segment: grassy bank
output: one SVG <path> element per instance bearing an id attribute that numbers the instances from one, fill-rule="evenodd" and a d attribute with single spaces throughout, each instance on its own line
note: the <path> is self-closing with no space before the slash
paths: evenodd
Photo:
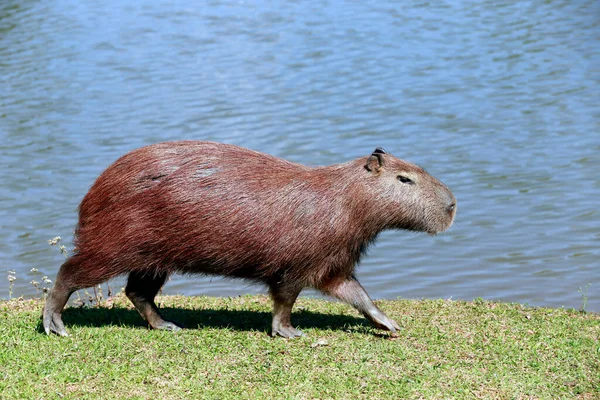
<path id="1" fill-rule="evenodd" d="M 63 318 L 71 336 L 66 339 L 42 334 L 39 317 L 42 305 L 41 300 L 13 300 L 0 302 L 0 398 L 11 398 L 254 398 L 573 398 L 600 399 L 600 315 L 555 309 L 529 308 L 516 304 L 451 301 L 382 301 L 379 305 L 402 326 L 403 330 L 395 337 L 374 329 L 348 306 L 338 303 L 301 298 L 295 307 L 294 323 L 308 335 L 296 340 L 274 339 L 267 335 L 270 322 L 270 300 L 262 296 L 233 298 L 181 297 L 163 297 L 158 300 L 166 316 L 190 328 L 176 333 L 149 330 L 126 300 L 119 296 L 93 308 L 68 308 Z"/>

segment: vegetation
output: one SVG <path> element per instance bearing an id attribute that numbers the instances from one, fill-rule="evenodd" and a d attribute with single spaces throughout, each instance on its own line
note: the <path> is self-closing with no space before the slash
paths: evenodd
<path id="1" fill-rule="evenodd" d="M 216 398 L 370 398 L 578 398 L 587 399 L 600 398 L 600 315 L 572 310 L 530 308 L 516 304 L 495 303 L 479 300 L 472 302 L 434 300 L 416 301 L 400 300 L 379 302 L 380 306 L 404 328 L 396 336 L 376 330 L 346 305 L 322 300 L 300 298 L 294 311 L 294 322 L 308 336 L 293 340 L 269 337 L 270 301 L 264 296 L 224 298 L 168 296 L 158 300 L 166 316 L 189 327 L 177 333 L 150 330 L 121 294 L 92 307 L 70 307 L 64 311 L 64 320 L 72 336 L 65 338 L 43 335 L 39 318 L 43 304 L 41 300 L 0 300 L 0 311 L 3 322 L 0 326 L 0 398 L 136 398 L 143 399 Z"/>

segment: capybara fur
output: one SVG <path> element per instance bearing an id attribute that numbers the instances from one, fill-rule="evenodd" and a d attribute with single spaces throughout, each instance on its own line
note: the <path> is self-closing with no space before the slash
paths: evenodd
<path id="1" fill-rule="evenodd" d="M 290 338 L 303 335 L 291 325 L 290 317 L 293 304 L 303 288 L 312 287 L 352 305 L 378 327 L 394 332 L 400 327 L 376 306 L 354 276 L 355 267 L 369 246 L 384 229 L 402 229 L 427 232 L 432 235 L 450 228 L 456 212 L 456 199 L 448 188 L 421 168 L 393 156 L 378 147 L 373 153 L 349 162 L 323 167 L 308 167 L 265 154 L 232 145 L 200 141 L 181 141 L 155 144 L 132 151 L 119 159 L 101 174 L 82 201 L 75 236 L 75 251 L 60 268 L 53 288 L 48 296 L 43 313 L 43 325 L 46 332 L 68 335 L 60 316 L 69 296 L 76 290 L 97 285 L 118 275 L 129 274 L 125 292 L 140 314 L 152 328 L 178 330 L 178 325 L 163 319 L 153 299 L 171 273 L 218 275 L 248 279 L 267 285 L 273 300 L 272 334 Z"/>

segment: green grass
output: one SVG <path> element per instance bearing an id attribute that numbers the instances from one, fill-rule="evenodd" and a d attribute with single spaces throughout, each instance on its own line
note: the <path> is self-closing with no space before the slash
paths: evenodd
<path id="1" fill-rule="evenodd" d="M 545 399 L 568 398 L 600 399 L 600 315 L 572 310 L 531 308 L 516 304 L 495 303 L 479 300 L 472 302 L 435 300 L 415 301 L 402 300 L 378 302 L 381 307 L 404 328 L 396 337 L 374 329 L 347 305 L 301 297 L 294 310 L 293 321 L 308 337 L 292 340 L 269 337 L 270 301 L 262 296 L 231 298 L 163 296 L 158 300 L 166 317 L 182 323 L 189 328 L 176 333 L 149 330 L 124 297 L 119 296 L 93 308 L 67 308 L 63 319 L 72 336 L 65 338 L 43 335 L 40 325 L 41 300 L 0 300 L 0 398 L 111 398 L 168 399 L 201 398 L 284 398 L 297 399 L 331 398 L 350 399 L 456 398 Z"/>

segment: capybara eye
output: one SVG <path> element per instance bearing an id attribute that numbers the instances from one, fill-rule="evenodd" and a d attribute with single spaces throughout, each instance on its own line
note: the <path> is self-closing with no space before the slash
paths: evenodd
<path id="1" fill-rule="evenodd" d="M 400 182 L 408 184 L 414 184 L 413 180 L 407 177 L 402 175 L 398 175 L 397 178 Z"/>

